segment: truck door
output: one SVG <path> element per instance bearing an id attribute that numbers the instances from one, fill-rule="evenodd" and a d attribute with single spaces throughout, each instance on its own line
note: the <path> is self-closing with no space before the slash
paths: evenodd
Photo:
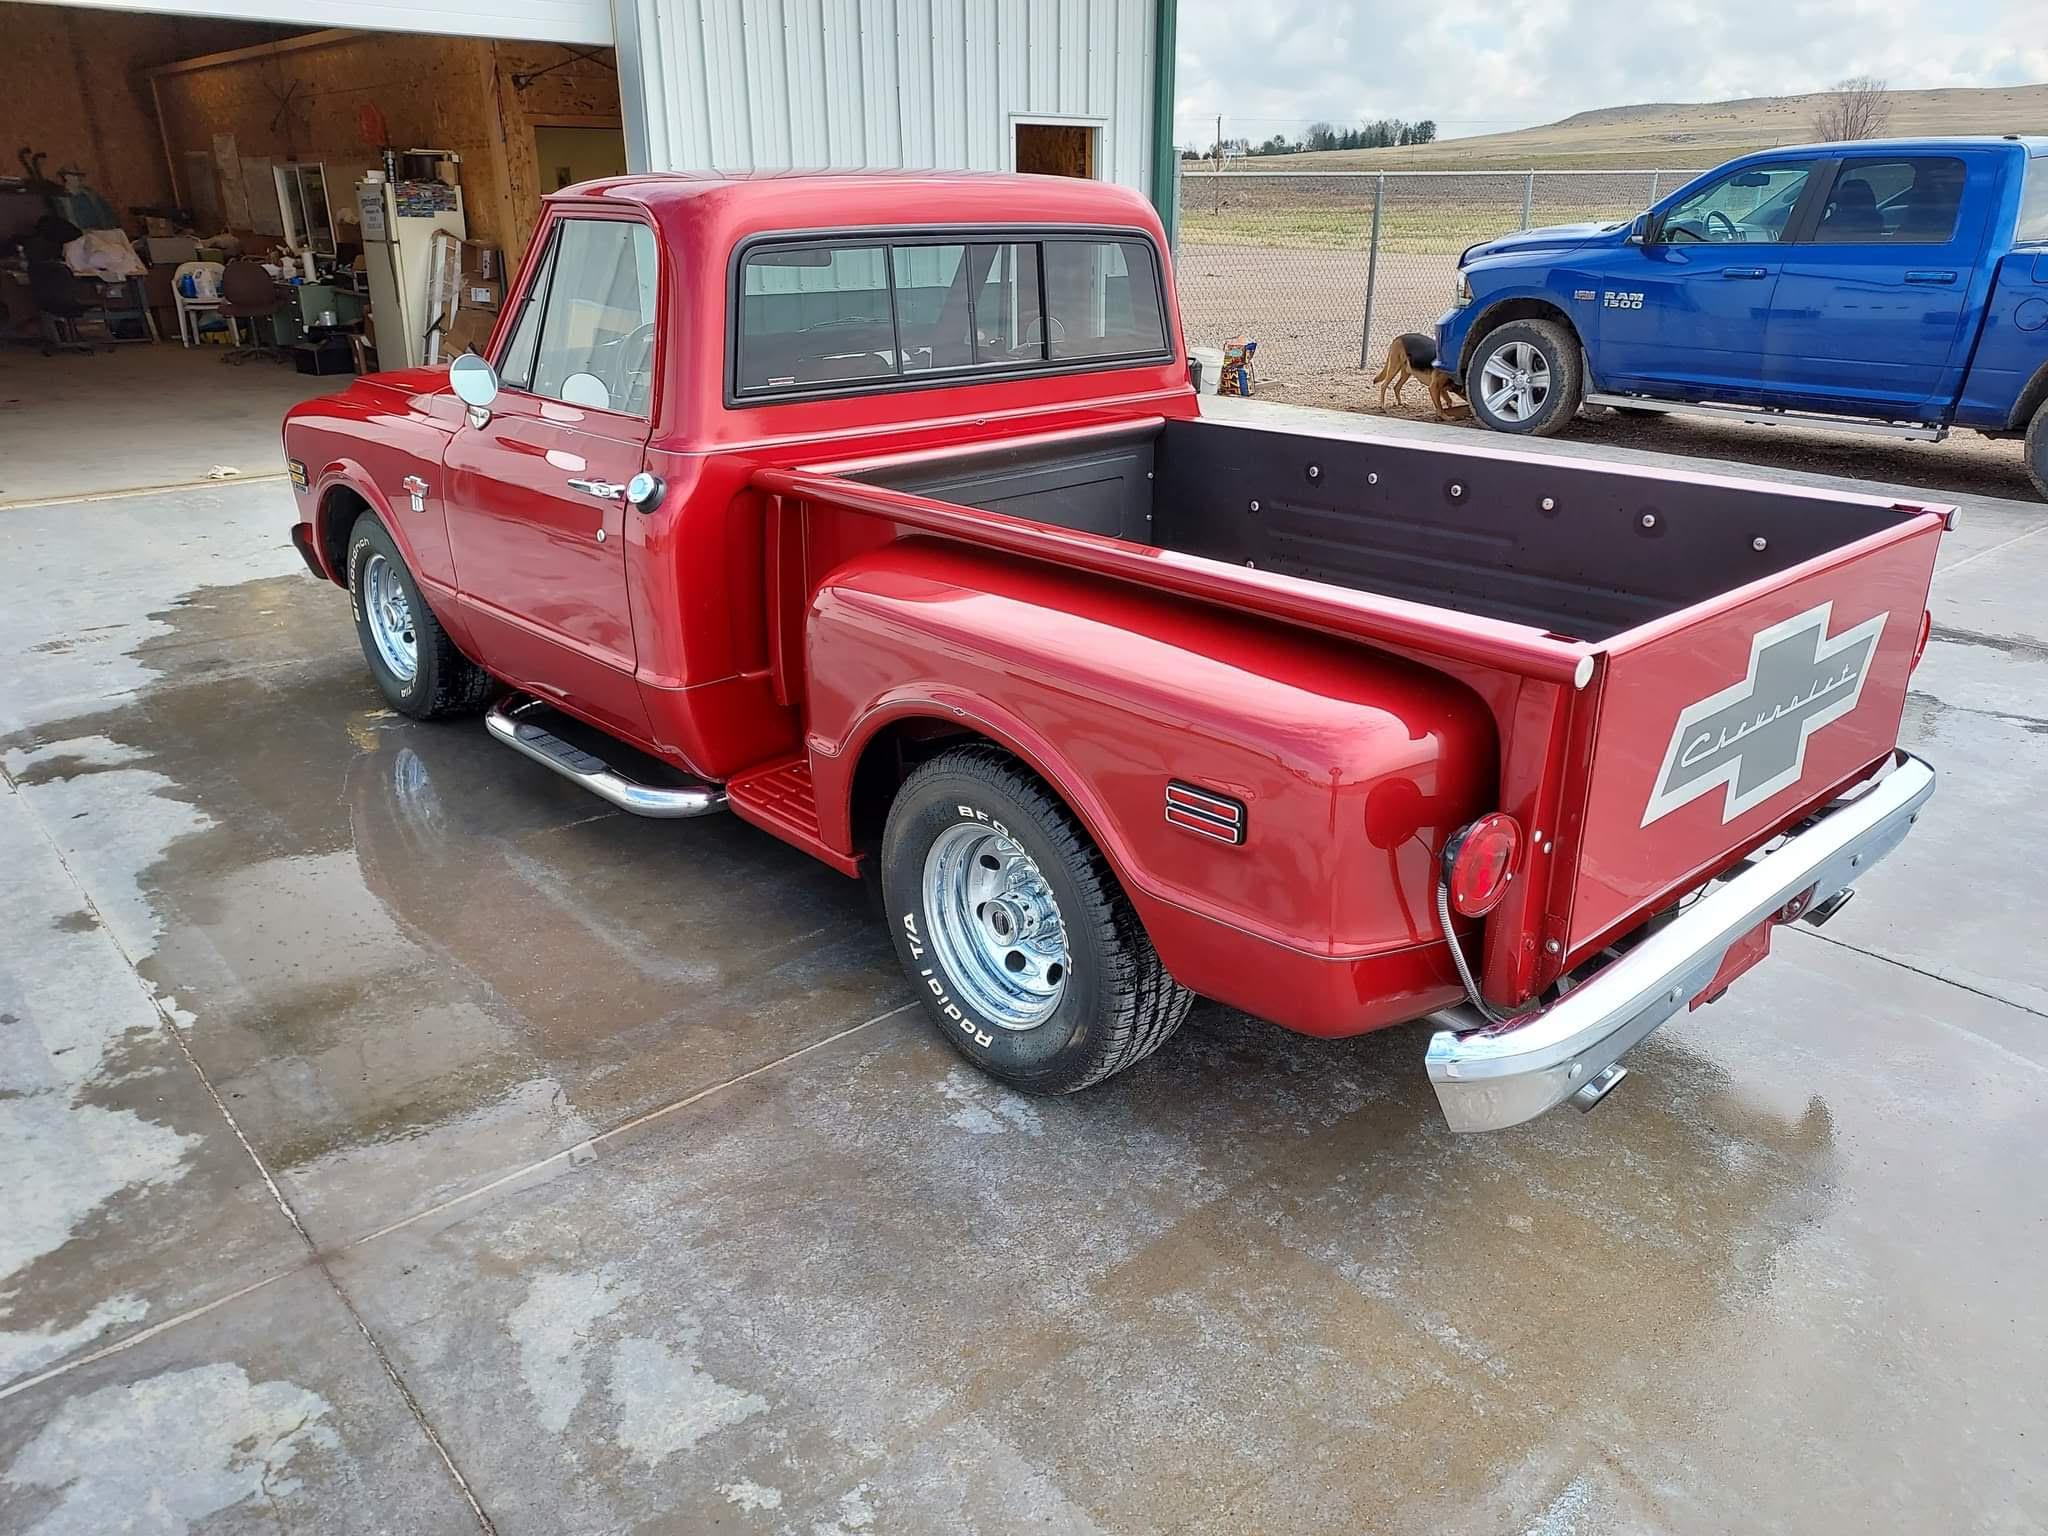
<path id="1" fill-rule="evenodd" d="M 1866 154 L 1845 157 L 1836 168 L 1811 235 L 1788 246 L 1770 323 L 1768 386 L 1771 401 L 1914 420 L 1943 414 L 1953 399 L 1984 298 L 1977 272 L 1997 183 L 1997 158 L 1989 156 Z"/>
<path id="2" fill-rule="evenodd" d="M 1590 267 L 1590 295 L 1580 300 L 1596 307 L 1591 354 L 1601 388 L 1637 388 L 1646 393 L 1688 398 L 1753 399 L 1762 385 L 1768 319 L 1784 253 L 1783 241 L 1804 204 L 1815 162 L 1798 160 L 1739 167 L 1684 196 L 1650 221 L 1643 240 L 1617 248 Z"/>
<path id="3" fill-rule="evenodd" d="M 543 230 L 544 252 L 533 262 L 495 360 L 501 388 L 485 426 L 463 425 L 446 451 L 447 522 L 457 581 L 473 634 L 491 670 L 547 698 L 567 698 L 615 730 L 644 740 L 649 732 L 635 677 L 636 654 L 627 595 L 624 486 L 642 467 L 651 426 L 652 384 L 657 353 L 657 246 L 653 230 L 635 217 L 594 213 L 559 216 Z"/>

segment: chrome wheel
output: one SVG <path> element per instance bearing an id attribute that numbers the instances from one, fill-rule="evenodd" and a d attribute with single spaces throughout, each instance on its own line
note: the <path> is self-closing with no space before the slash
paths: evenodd
<path id="1" fill-rule="evenodd" d="M 396 565 L 383 554 L 374 552 L 364 561 L 361 572 L 363 610 L 380 656 L 387 669 L 401 682 L 411 682 L 417 670 L 417 642 L 407 589 Z"/>
<path id="2" fill-rule="evenodd" d="M 1514 341 L 1488 356 L 1481 370 L 1481 395 L 1488 412 L 1503 422 L 1526 423 L 1540 413 L 1552 390 L 1550 365 L 1539 348 L 1528 342 Z"/>
<path id="3" fill-rule="evenodd" d="M 1039 866 L 1017 843 L 982 823 L 964 823 L 947 828 L 933 843 L 923 863 L 923 900 L 931 944 L 962 1001 L 989 1022 L 1010 1031 L 1035 1029 L 1052 1015 L 1063 995 L 1069 964 L 1066 934 L 1056 900 Z"/>

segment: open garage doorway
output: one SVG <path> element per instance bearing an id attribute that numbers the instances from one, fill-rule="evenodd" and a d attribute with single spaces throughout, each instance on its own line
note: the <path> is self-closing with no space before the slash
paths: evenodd
<path id="1" fill-rule="evenodd" d="M 9 158 L 0 168 L 0 504 L 204 480 L 282 474 L 277 428 L 293 402 L 345 386 L 356 372 L 443 359 L 487 336 L 545 197 L 563 183 L 624 168 L 619 85 L 611 48 L 576 42 L 310 26 L 283 19 L 305 9 L 281 0 L 274 21 L 145 12 L 0 1 L 0 142 Z"/>

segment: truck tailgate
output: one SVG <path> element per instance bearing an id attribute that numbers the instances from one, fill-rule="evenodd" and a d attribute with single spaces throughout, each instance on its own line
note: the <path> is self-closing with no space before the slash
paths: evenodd
<path id="1" fill-rule="evenodd" d="M 1575 849 L 1564 849 L 1553 874 L 1552 913 L 1564 915 L 1566 965 L 1587 954 L 1779 832 L 1890 755 L 1897 740 L 1909 677 L 1925 638 L 1926 600 L 1944 513 L 1928 510 L 1893 527 L 1692 608 L 1617 635 L 1602 649 L 1597 700 L 1574 751 L 1579 789 Z"/>

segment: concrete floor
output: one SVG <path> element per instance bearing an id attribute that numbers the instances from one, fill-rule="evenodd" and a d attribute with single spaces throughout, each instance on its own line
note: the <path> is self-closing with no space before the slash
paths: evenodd
<path id="1" fill-rule="evenodd" d="M 220 347 L 181 348 L 174 338 L 165 343 L 120 345 L 110 351 L 45 357 L 30 347 L 0 347 L 0 505 L 75 497 L 148 486 L 165 486 L 203 480 L 219 465 L 246 477 L 282 475 L 279 422 L 290 404 L 346 386 L 350 376 L 303 376 L 289 365 L 257 360 L 226 366 Z"/>
<path id="2" fill-rule="evenodd" d="M 0 1167 L 0 1530 L 23 1531 L 966 1532 L 2038 1531 L 2048 1527 L 2048 1179 L 2048 888 L 2036 873 L 2048 858 L 2048 537 L 2040 507 L 1979 500 L 1947 543 L 1906 735 L 1946 776 L 1922 826 L 1824 935 L 1796 929 L 1724 1000 L 1653 1036 L 1604 1107 L 1474 1139 L 1445 1132 L 1422 1074 L 1420 1030 L 1317 1044 L 1210 1005 L 1140 1069 L 1073 1100 L 1024 1100 L 969 1072 L 925 1024 L 857 887 L 732 819 L 666 825 L 619 816 L 463 725 L 417 726 L 388 712 L 363 671 L 342 596 L 298 571 L 282 487 L 248 483 L 0 513 Z"/>

